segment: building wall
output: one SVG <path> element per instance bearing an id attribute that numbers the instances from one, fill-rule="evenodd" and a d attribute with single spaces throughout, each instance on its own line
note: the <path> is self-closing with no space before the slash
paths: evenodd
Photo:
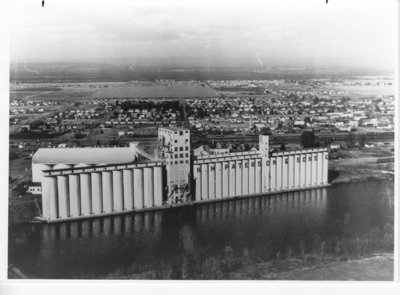
<path id="1" fill-rule="evenodd" d="M 64 220 L 71 218 L 82 218 L 122 212 L 137 209 L 150 208 L 163 205 L 163 180 L 161 162 L 155 163 L 150 163 L 143 164 L 136 164 L 96 166 L 78 165 L 74 168 L 62 166 L 58 167 L 63 170 L 55 169 L 45 172 L 45 176 L 43 182 L 42 204 L 43 217 L 48 221 Z"/>
<path id="2" fill-rule="evenodd" d="M 162 206 L 164 202 L 182 195 L 182 190 L 177 194 L 175 188 L 171 188 L 171 182 L 174 186 L 189 183 L 190 164 L 183 162 L 179 169 L 180 162 L 175 166 L 175 155 L 186 154 L 187 139 L 189 135 L 182 128 L 182 133 L 168 133 L 173 144 L 165 143 L 169 140 L 163 139 L 161 152 L 166 154 L 165 158 L 159 161 L 131 164 L 99 165 L 95 166 L 83 164 L 73 165 L 60 164 L 53 167 L 47 167 L 43 173 L 43 191 L 42 196 L 43 210 L 43 217 L 48 221 L 64 220 L 70 218 L 82 218 Z M 297 189 L 303 189 L 328 184 L 328 153 L 326 149 L 315 149 L 274 153 L 270 154 L 266 152 L 267 143 L 263 142 L 260 151 L 233 153 L 218 155 L 199 156 L 193 158 L 193 176 L 194 184 L 192 188 L 193 200 L 198 201 L 208 201 L 239 196 L 246 196 Z M 169 187 L 165 192 L 164 186 Z"/>
<path id="3" fill-rule="evenodd" d="M 326 149 L 305 150 L 275 153 L 270 156 L 263 156 L 252 153 L 244 153 L 242 154 L 234 153 L 216 156 L 206 156 L 196 157 L 194 161 L 195 201 L 206 200 L 213 200 L 217 190 L 221 189 L 221 194 L 222 198 L 261 194 L 271 192 L 276 192 L 314 187 L 327 184 L 327 175 L 328 163 L 325 157 L 327 153 Z M 210 167 L 221 167 L 221 173 L 218 173 L 219 169 L 215 168 L 215 172 Z M 202 199 L 197 197 L 198 193 L 202 195 Z M 220 198 L 216 196 L 215 199 Z"/>
<path id="4" fill-rule="evenodd" d="M 178 128 L 158 128 L 158 148 L 159 158 L 163 159 L 165 162 L 167 173 L 167 192 L 168 200 L 173 203 L 178 199 L 186 197 L 189 193 L 188 186 L 189 188 L 190 164 L 190 132 L 188 129 Z"/>

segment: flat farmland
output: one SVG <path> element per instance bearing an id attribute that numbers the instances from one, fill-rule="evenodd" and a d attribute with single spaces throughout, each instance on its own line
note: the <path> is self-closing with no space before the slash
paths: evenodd
<path id="1" fill-rule="evenodd" d="M 329 86 L 329 89 L 328 87 L 323 90 L 327 90 L 326 91 L 332 90 L 341 92 L 346 95 L 352 97 L 356 98 L 363 97 L 375 97 L 385 95 L 393 95 L 395 94 L 395 90 L 394 86 Z"/>
<path id="2" fill-rule="evenodd" d="M 173 81 L 168 83 L 162 82 L 163 83 L 147 81 L 149 82 L 103 82 L 81 83 L 32 83 L 19 85 L 13 84 L 10 85 L 10 100 L 18 99 L 21 100 L 41 100 L 78 101 L 82 99 L 95 99 L 118 98 L 157 98 L 206 97 L 218 97 L 217 92 L 207 85 L 197 82 L 177 82 Z"/>
<path id="3" fill-rule="evenodd" d="M 163 83 L 161 84 L 149 82 L 130 82 L 119 86 L 108 88 L 103 88 L 93 94 L 93 98 L 151 98 L 162 97 L 169 98 L 192 97 L 215 97 L 219 95 L 211 88 L 209 86 L 195 83 L 193 84 L 172 83 L 168 84 Z"/>

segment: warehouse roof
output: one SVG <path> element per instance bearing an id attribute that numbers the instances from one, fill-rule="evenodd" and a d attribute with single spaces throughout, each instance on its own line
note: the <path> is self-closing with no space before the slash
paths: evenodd
<path id="1" fill-rule="evenodd" d="M 137 153 L 135 149 L 127 147 L 121 148 L 41 148 L 35 153 L 32 159 L 32 163 L 51 164 L 77 164 L 81 163 L 90 164 L 107 164 L 126 163 L 134 161 L 137 157 Z"/>

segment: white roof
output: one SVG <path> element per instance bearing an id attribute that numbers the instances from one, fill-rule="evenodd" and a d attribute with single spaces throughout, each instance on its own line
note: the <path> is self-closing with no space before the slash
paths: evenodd
<path id="1" fill-rule="evenodd" d="M 32 163 L 51 164 L 78 164 L 82 163 L 89 164 L 112 164 L 133 162 L 137 157 L 136 150 L 128 147 L 121 148 L 41 148 L 35 153 L 32 159 Z"/>

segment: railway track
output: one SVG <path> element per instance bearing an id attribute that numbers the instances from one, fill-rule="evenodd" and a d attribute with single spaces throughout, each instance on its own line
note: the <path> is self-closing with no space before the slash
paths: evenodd
<path id="1" fill-rule="evenodd" d="M 325 134 L 316 134 L 316 138 L 323 141 L 332 142 L 349 141 L 351 136 L 353 141 L 358 141 L 363 135 L 365 141 L 372 142 L 377 142 L 385 140 L 394 140 L 394 132 L 366 133 L 359 133 L 347 133 Z M 192 134 L 191 139 L 191 145 L 206 144 L 214 142 L 238 144 L 243 143 L 256 144 L 259 140 L 258 135 L 250 135 L 246 134 L 234 135 L 206 135 Z M 136 135 L 136 136 L 118 139 L 118 143 L 125 145 L 132 141 L 138 141 L 144 145 L 150 145 L 153 143 L 157 142 L 157 135 L 143 135 L 145 136 Z M 279 144 L 283 142 L 288 143 L 300 143 L 300 134 L 286 134 L 282 135 L 270 135 L 270 144 Z M 97 144 L 98 140 L 96 139 L 84 139 L 76 140 L 76 139 L 69 143 L 74 144 L 78 144 L 84 146 L 93 146 Z M 53 144 L 66 143 L 65 139 L 50 138 L 48 139 L 41 139 L 40 142 L 52 143 Z M 33 143 L 31 139 L 19 139 L 12 141 L 19 142 L 27 142 L 31 143 L 31 148 L 28 147 L 27 150 L 35 151 L 38 147 Z M 110 138 L 109 142 L 115 141 Z M 102 143 L 107 143 L 103 139 Z"/>

